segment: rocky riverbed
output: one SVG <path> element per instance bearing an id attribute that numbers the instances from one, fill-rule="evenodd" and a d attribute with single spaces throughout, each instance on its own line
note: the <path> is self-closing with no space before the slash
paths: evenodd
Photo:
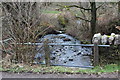
<path id="1" fill-rule="evenodd" d="M 92 53 L 92 49 L 87 47 L 75 46 L 66 46 L 56 45 L 54 46 L 50 46 L 51 64 L 56 65 L 60 65 L 75 66 L 91 66 L 91 61 L 89 55 L 93 54 Z M 39 39 L 39 40 L 37 41 L 42 42 L 46 39 L 48 39 L 50 43 L 57 43 L 72 44 L 78 44 L 82 43 L 78 40 L 69 35 L 65 34 L 51 34 L 44 36 L 45 37 Z M 43 47 L 39 46 L 37 46 L 37 50 L 38 52 L 35 56 L 35 58 L 37 59 L 36 61 L 36 62 L 40 62 L 38 61 L 45 63 L 44 62 L 44 54 Z M 39 59 L 41 60 L 37 61 Z"/>

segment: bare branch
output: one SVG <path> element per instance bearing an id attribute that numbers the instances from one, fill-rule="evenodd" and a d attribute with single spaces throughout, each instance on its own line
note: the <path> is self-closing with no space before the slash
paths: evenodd
<path id="1" fill-rule="evenodd" d="M 71 5 L 66 7 L 75 7 L 85 10 L 90 10 L 92 9 L 88 9 L 77 5 Z"/>
<path id="2" fill-rule="evenodd" d="M 77 16 L 76 18 L 78 18 L 85 21 L 90 22 L 92 21 L 88 20 L 87 20 L 83 18 Z"/>
<path id="3" fill-rule="evenodd" d="M 100 7 L 104 5 L 104 3 L 100 5 L 96 8 L 96 10 L 100 8 Z"/>
<path id="4" fill-rule="evenodd" d="M 63 8 L 67 8 L 74 7 L 79 8 L 85 10 L 90 10 L 92 9 L 88 9 L 77 5 L 71 5 L 67 6 L 59 5 L 60 4 L 56 5 L 59 6 Z"/>

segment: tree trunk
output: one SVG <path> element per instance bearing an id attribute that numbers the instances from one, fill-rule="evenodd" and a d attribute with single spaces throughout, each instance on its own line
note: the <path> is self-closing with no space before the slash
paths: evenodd
<path id="1" fill-rule="evenodd" d="M 118 13 L 119 23 L 118 23 L 120 26 L 120 0 L 118 3 Z"/>
<path id="2" fill-rule="evenodd" d="M 92 2 L 90 3 L 91 7 L 91 36 L 92 38 L 95 33 L 96 31 L 96 14 L 97 16 L 96 11 L 96 3 L 94 2 Z"/>
<path id="3" fill-rule="evenodd" d="M 50 67 L 50 51 L 48 43 L 49 43 L 48 39 L 47 38 L 44 42 L 44 46 L 43 44 L 44 48 L 45 56 L 45 62 L 47 67 Z"/>

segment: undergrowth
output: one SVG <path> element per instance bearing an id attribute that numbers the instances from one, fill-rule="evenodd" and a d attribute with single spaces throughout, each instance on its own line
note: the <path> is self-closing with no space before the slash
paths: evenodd
<path id="1" fill-rule="evenodd" d="M 9 67 L 2 67 L 1 65 L 0 70 L 0 71 L 7 72 L 13 72 L 17 73 L 24 72 L 39 73 L 68 73 L 72 74 L 77 73 L 105 73 L 114 72 L 118 72 L 120 70 L 120 66 L 119 66 L 116 64 L 109 64 L 107 65 L 94 67 L 93 69 L 89 68 L 78 68 L 70 67 L 56 66 L 47 67 L 44 65 L 32 65 L 34 66 L 25 65 L 21 66 L 21 65 L 16 64 Z"/>

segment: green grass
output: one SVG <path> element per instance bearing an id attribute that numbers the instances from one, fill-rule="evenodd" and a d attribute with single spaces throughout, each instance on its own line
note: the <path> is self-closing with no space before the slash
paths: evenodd
<path id="1" fill-rule="evenodd" d="M 55 73 L 53 72 L 58 73 L 101 73 L 114 72 L 118 72 L 116 71 L 120 70 L 120 66 L 119 68 L 116 64 L 110 64 L 106 65 L 101 67 L 102 66 L 98 66 L 92 69 L 88 69 L 76 68 L 65 67 L 57 66 L 46 67 L 43 65 L 44 66 L 39 65 L 35 67 L 33 66 L 27 66 L 29 65 L 22 67 L 20 67 L 16 66 L 18 67 L 4 68 L 0 67 L 0 71 L 16 72 L 33 72 L 37 73 L 35 72 L 46 73 Z"/>
<path id="2" fill-rule="evenodd" d="M 43 13 L 47 13 L 58 14 L 62 12 L 60 11 L 49 11 L 45 10 L 47 11 L 42 11 Z"/>
<path id="3" fill-rule="evenodd" d="M 104 67 L 98 66 L 93 69 L 87 69 L 82 71 L 81 69 L 80 72 L 83 71 L 81 72 L 92 73 L 102 73 L 113 72 L 117 72 L 120 68 L 120 67 L 119 67 L 115 64 L 110 64 L 103 66 Z"/>

